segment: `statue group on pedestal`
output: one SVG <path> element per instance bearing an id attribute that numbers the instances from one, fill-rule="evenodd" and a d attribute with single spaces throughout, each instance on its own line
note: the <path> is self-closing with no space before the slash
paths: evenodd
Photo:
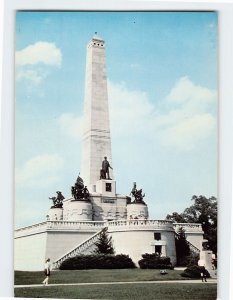
<path id="1" fill-rule="evenodd" d="M 130 194 L 131 196 L 131 193 L 134 198 L 134 201 L 131 203 L 140 203 L 145 204 L 145 202 L 143 200 L 144 196 L 145 198 L 145 194 L 146 193 L 142 194 L 142 189 L 138 190 L 137 190 L 136 186 L 136 182 L 134 182 L 134 185 Z"/>
<path id="2" fill-rule="evenodd" d="M 106 156 L 105 156 L 103 161 L 102 164 L 102 169 L 100 171 L 100 179 L 104 179 L 111 180 L 109 173 L 109 168 L 113 169 L 108 161 Z"/>
<path id="3" fill-rule="evenodd" d="M 63 201 L 65 198 L 60 191 L 55 192 L 57 193 L 57 196 L 51 197 L 48 198 L 53 201 L 53 206 L 50 208 L 62 208 L 63 206 Z"/>
<path id="4" fill-rule="evenodd" d="M 71 193 L 75 200 L 89 200 L 90 193 L 89 192 L 86 185 L 85 187 L 84 184 L 83 180 L 79 175 L 74 186 L 71 187 Z"/>

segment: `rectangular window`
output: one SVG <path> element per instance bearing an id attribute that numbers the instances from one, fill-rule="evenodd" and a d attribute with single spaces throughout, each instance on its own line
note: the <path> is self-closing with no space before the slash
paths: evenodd
<path id="1" fill-rule="evenodd" d="M 161 240 L 161 233 L 154 233 L 154 240 Z"/>
<path id="2" fill-rule="evenodd" d="M 111 192 L 112 190 L 112 188 L 111 183 L 106 183 L 106 192 Z"/>

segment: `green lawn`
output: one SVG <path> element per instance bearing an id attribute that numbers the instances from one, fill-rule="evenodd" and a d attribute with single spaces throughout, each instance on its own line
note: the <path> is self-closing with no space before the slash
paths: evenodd
<path id="1" fill-rule="evenodd" d="M 15 288 L 15 297 L 46 298 L 60 298 L 91 299 L 126 300 L 130 299 L 133 300 L 192 300 L 215 300 L 217 297 L 217 284 L 193 283 L 181 283 L 141 283 L 143 284 L 135 283 L 131 284 L 101 285 L 77 286 L 57 286 L 21 288 Z"/>
<path id="2" fill-rule="evenodd" d="M 169 270 L 167 275 L 160 275 L 159 270 L 155 270 L 149 269 L 145 270 L 141 269 L 121 269 L 113 270 L 115 269 L 107 270 L 97 270 L 93 269 L 91 270 L 72 270 L 52 271 L 51 274 L 50 283 L 88 283 L 100 282 L 133 281 L 143 281 L 166 280 L 180 280 L 187 279 L 180 276 L 183 271 Z M 33 272 L 15 271 L 15 285 L 39 284 L 43 281 L 44 277 L 44 272 Z"/>

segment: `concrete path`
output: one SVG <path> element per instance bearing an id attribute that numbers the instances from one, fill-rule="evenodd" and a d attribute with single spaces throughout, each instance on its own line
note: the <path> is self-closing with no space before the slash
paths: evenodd
<path id="1" fill-rule="evenodd" d="M 194 283 L 192 284 L 198 283 L 202 283 L 201 280 L 171 280 L 169 281 L 144 281 L 124 282 L 106 282 L 86 283 L 64 283 L 52 284 L 52 283 L 46 286 L 47 287 L 58 286 L 78 286 L 97 285 L 108 285 L 127 284 L 148 284 L 167 283 L 175 283 L 173 284 L 180 283 Z M 35 287 L 45 287 L 43 284 L 34 284 L 32 285 L 17 285 L 13 286 L 16 288 Z M 214 279 L 207 279 L 209 280 L 205 283 L 204 281 L 203 284 L 216 284 L 218 280 Z"/>

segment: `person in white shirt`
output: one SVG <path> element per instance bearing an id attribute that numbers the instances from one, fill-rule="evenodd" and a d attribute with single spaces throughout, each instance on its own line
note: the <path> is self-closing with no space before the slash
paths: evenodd
<path id="1" fill-rule="evenodd" d="M 48 283 L 50 275 L 51 264 L 50 263 L 50 258 L 48 258 L 45 263 L 44 268 L 44 273 L 46 277 L 42 283 L 45 285 L 48 285 Z"/>

